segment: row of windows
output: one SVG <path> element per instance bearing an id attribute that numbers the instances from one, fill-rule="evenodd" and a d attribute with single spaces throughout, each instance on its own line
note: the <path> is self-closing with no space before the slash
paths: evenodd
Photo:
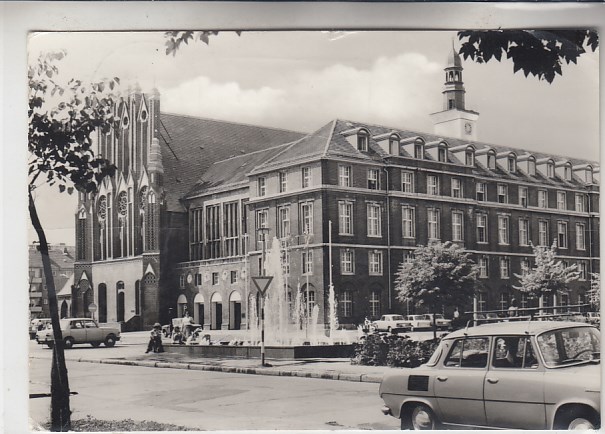
<path id="1" fill-rule="evenodd" d="M 311 167 L 305 166 L 301 168 L 301 184 L 302 188 L 309 188 L 312 184 L 312 176 Z M 289 191 L 288 180 L 290 173 L 286 171 L 281 171 L 278 175 L 279 192 L 282 193 Z M 267 178 L 264 176 L 262 176 L 257 178 L 257 196 L 266 196 L 267 192 Z"/>
<path id="2" fill-rule="evenodd" d="M 223 271 L 223 280 L 226 280 L 228 276 L 231 284 L 234 284 L 238 282 L 238 270 L 231 270 L 227 275 L 227 271 Z M 212 272 L 207 276 L 212 286 L 219 285 L 219 272 Z M 201 273 L 197 273 L 192 276 L 192 280 L 195 286 L 202 286 L 203 276 Z M 187 279 L 187 275 L 183 274 L 179 276 L 179 287 L 184 290 Z"/>
<path id="3" fill-rule="evenodd" d="M 481 152 L 482 155 L 486 155 L 486 159 L 484 163 L 489 170 L 496 170 L 497 166 L 497 159 L 505 159 L 504 169 L 510 173 L 516 173 L 518 170 L 518 159 L 516 153 L 512 152 L 498 154 L 494 149 L 490 149 L 486 152 Z M 525 170 L 529 176 L 536 176 L 536 168 L 539 164 L 545 167 L 543 171 L 548 178 L 556 178 L 556 165 L 553 159 L 542 159 L 538 161 L 534 156 L 530 155 L 522 160 L 527 162 Z M 363 152 L 367 152 L 369 148 L 369 141 L 370 135 L 368 131 L 364 129 L 359 129 L 357 136 L 357 149 Z M 401 143 L 401 138 L 396 134 L 392 134 L 389 138 L 389 153 L 403 155 Z M 449 148 L 446 142 L 441 142 L 437 144 L 437 161 L 442 162 L 449 162 Z M 425 143 L 421 138 L 414 141 L 413 150 L 413 157 L 416 159 L 425 159 Z M 476 163 L 476 149 L 472 146 L 467 146 L 464 152 L 464 159 L 465 165 L 474 167 Z M 568 181 L 572 180 L 574 168 L 570 162 L 565 162 L 560 164 L 561 170 L 560 174 L 563 179 Z M 584 181 L 588 183 L 593 183 L 593 168 L 589 165 L 583 169 L 576 169 L 577 172 L 584 171 Z"/>
<path id="4" fill-rule="evenodd" d="M 277 225 L 277 238 L 286 238 L 292 235 L 291 230 L 291 209 L 290 205 L 286 205 L 277 208 L 277 216 L 278 220 Z M 309 235 L 313 233 L 313 202 L 306 202 L 299 205 L 299 213 L 300 233 Z M 257 210 L 256 217 L 256 228 L 268 228 L 269 220 L 269 209 L 263 209 L 261 210 Z M 259 241 L 262 241 L 262 233 L 258 231 Z"/>

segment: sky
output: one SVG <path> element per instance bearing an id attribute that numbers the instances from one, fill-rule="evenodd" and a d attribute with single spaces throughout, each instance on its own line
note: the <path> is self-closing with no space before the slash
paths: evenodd
<path id="1" fill-rule="evenodd" d="M 174 56 L 165 54 L 163 32 L 47 33 L 32 34 L 28 42 L 29 58 L 35 60 L 40 52 L 66 50 L 67 55 L 59 65 L 62 79 L 78 78 L 86 82 L 108 77 L 120 77 L 123 89 L 137 84 L 145 91 L 155 87 L 161 92 L 161 111 L 308 132 L 312 132 L 335 118 L 345 119 L 431 133 L 434 129 L 428 114 L 442 110 L 443 71 L 453 43 L 459 47 L 454 31 L 369 31 L 347 32 L 291 31 L 287 32 L 223 32 L 211 37 L 209 46 L 200 42 L 187 44 Z M 479 112 L 478 141 L 599 161 L 599 77 L 598 52 L 581 55 L 578 65 L 563 66 L 563 76 L 558 76 L 552 84 L 513 72 L 512 63 L 507 61 L 484 64 L 463 61 L 467 109 Z M 37 191 L 35 200 L 50 242 L 74 244 L 74 216 L 77 199 L 44 186 Z M 35 233 L 29 228 L 28 242 L 36 239 Z"/>

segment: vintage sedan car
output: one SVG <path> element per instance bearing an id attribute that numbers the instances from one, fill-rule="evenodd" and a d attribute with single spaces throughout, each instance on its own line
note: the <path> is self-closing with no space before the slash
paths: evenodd
<path id="1" fill-rule="evenodd" d="M 375 331 L 383 331 L 392 332 L 396 333 L 404 331 L 409 328 L 409 324 L 405 320 L 404 316 L 395 314 L 388 314 L 386 315 L 382 315 L 380 319 L 373 322 L 372 325 Z"/>
<path id="2" fill-rule="evenodd" d="M 35 339 L 37 332 L 46 328 L 49 323 L 50 325 L 51 319 L 49 318 L 39 318 L 31 320 L 29 329 L 29 333 L 30 339 Z"/>
<path id="3" fill-rule="evenodd" d="M 410 331 L 421 329 L 429 329 L 432 327 L 432 323 L 428 316 L 424 315 L 407 315 L 406 319 L 406 323 L 408 323 Z"/>
<path id="4" fill-rule="evenodd" d="M 120 330 L 115 327 L 104 326 L 100 327 L 97 322 L 89 318 L 68 318 L 59 320 L 63 338 L 64 346 L 67 349 L 71 348 L 74 344 L 89 343 L 94 347 L 98 347 L 102 342 L 107 347 L 113 347 L 120 338 Z M 36 340 L 38 344 L 44 344 L 51 348 L 55 345 L 52 327 L 48 327 L 40 331 L 36 334 Z"/>
<path id="5" fill-rule="evenodd" d="M 437 429 L 441 427 L 458 427 L 524 429 L 596 429 L 600 427 L 600 331 L 594 326 L 573 322 L 537 321 L 520 321 L 489 324 L 459 330 L 446 336 L 427 363 L 417 368 L 402 369 L 384 376 L 378 393 L 384 401 L 383 413 L 401 419 L 402 429 Z"/>
<path id="6" fill-rule="evenodd" d="M 451 326 L 451 322 L 453 322 L 449 319 L 447 319 L 441 314 L 434 314 L 435 316 L 435 324 L 438 330 L 448 330 Z M 425 317 L 430 321 L 430 325 L 432 328 L 433 322 L 433 314 L 426 314 Z"/>

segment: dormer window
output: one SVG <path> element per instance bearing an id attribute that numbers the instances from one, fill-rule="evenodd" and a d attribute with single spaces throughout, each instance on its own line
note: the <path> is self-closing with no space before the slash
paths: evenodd
<path id="1" fill-rule="evenodd" d="M 593 183 L 593 173 L 592 168 L 588 167 L 585 171 L 585 182 L 588 183 Z"/>
<path id="2" fill-rule="evenodd" d="M 531 176 L 535 176 L 536 174 L 536 162 L 535 158 L 531 157 L 530 158 L 528 161 L 528 174 Z"/>
<path id="3" fill-rule="evenodd" d="M 474 152 L 472 149 L 468 149 L 465 153 L 465 163 L 467 166 L 471 166 L 471 167 L 475 165 L 474 156 Z"/>
<path id="4" fill-rule="evenodd" d="M 508 171 L 511 173 L 515 173 L 516 171 L 516 159 L 513 155 L 509 156 L 507 161 L 508 163 Z"/>
<path id="5" fill-rule="evenodd" d="M 447 162 L 447 149 L 444 147 L 439 147 L 438 150 L 438 161 L 443 162 Z"/>
<path id="6" fill-rule="evenodd" d="M 421 143 L 416 143 L 414 146 L 414 158 L 419 159 L 423 159 L 424 157 L 424 145 Z"/>
<path id="7" fill-rule="evenodd" d="M 570 164 L 568 164 L 564 166 L 564 179 L 567 181 L 571 181 L 572 177 L 572 168 Z"/>
<path id="8" fill-rule="evenodd" d="M 547 165 L 547 177 L 550 178 L 554 178 L 555 174 L 555 168 L 554 163 L 550 162 L 548 162 Z"/>
<path id="9" fill-rule="evenodd" d="M 396 135 L 391 135 L 389 139 L 389 153 L 393 155 L 395 155 L 399 153 L 399 146 L 400 140 L 398 136 Z"/>
<path id="10" fill-rule="evenodd" d="M 497 169 L 496 168 L 496 156 L 494 152 L 490 152 L 487 156 L 487 161 L 488 169 L 493 170 Z"/>
<path id="11" fill-rule="evenodd" d="M 357 147 L 359 151 L 366 152 L 368 151 L 369 135 L 369 133 L 365 130 L 360 130 L 357 135 Z"/>

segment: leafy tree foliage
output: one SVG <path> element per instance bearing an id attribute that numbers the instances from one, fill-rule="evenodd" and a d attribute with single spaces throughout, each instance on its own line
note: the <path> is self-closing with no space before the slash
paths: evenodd
<path id="1" fill-rule="evenodd" d="M 114 172 L 114 168 L 107 160 L 95 155 L 91 135 L 97 128 L 107 132 L 114 122 L 115 97 L 110 93 L 120 81 L 116 79 L 84 85 L 80 80 L 72 79 L 61 85 L 57 63 L 65 57 L 65 51 L 40 55 L 28 68 L 29 99 L 28 116 L 29 121 L 28 148 L 30 154 L 28 171 L 29 179 L 28 191 L 30 219 L 39 239 L 39 245 L 47 287 L 54 341 L 51 371 L 51 431 L 69 431 L 71 426 L 69 402 L 69 388 L 62 334 L 60 328 L 55 285 L 51 267 L 46 236 L 37 212 L 35 201 L 35 189 L 42 183 L 57 185 L 60 192 L 72 193 L 74 188 L 84 192 L 94 191 L 103 177 Z"/>
<path id="2" fill-rule="evenodd" d="M 579 275 L 576 263 L 566 268 L 561 261 L 556 258 L 557 243 L 555 241 L 550 248 L 531 244 L 535 258 L 535 266 L 524 274 L 514 274 L 519 280 L 520 285 L 512 287 L 527 294 L 529 299 L 535 299 L 545 295 L 567 292 L 567 284 L 578 279 Z"/>
<path id="3" fill-rule="evenodd" d="M 210 37 L 218 34 L 218 31 L 204 30 L 206 31 L 169 31 L 164 34 L 165 37 L 166 55 L 172 54 L 174 57 L 183 44 L 187 45 L 190 41 L 193 42 L 201 41 L 207 45 L 210 43 Z M 236 32 L 239 36 L 242 33 L 238 31 Z"/>
<path id="4" fill-rule="evenodd" d="M 572 63 L 576 64 L 580 56 L 589 48 L 594 52 L 599 44 L 597 32 L 592 30 L 486 30 L 484 31 L 464 31 L 458 32 L 458 37 L 462 44 L 459 51 L 465 60 L 469 58 L 479 63 L 484 63 L 494 59 L 500 62 L 504 56 L 513 62 L 513 72 L 522 71 L 526 77 L 531 74 L 539 79 L 552 83 L 557 74 L 562 75 L 562 65 Z"/>
<path id="5" fill-rule="evenodd" d="M 468 254 L 459 246 L 450 242 L 444 243 L 433 243 L 426 246 L 420 246 L 416 249 L 413 261 L 401 263 L 397 273 L 396 284 L 397 298 L 403 302 L 411 302 L 418 307 L 426 307 L 433 312 L 439 312 L 444 305 L 464 306 L 469 304 L 474 294 L 475 282 L 479 270 Z"/>

